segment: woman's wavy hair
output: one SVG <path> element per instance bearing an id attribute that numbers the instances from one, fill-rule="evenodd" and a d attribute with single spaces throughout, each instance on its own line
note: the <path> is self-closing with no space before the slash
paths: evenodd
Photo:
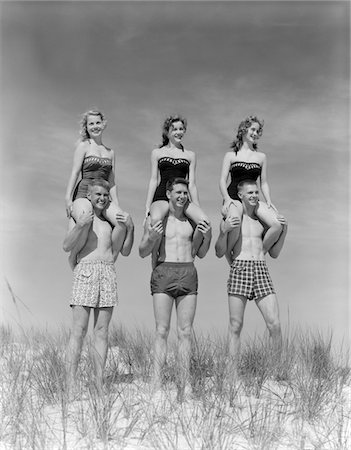
<path id="1" fill-rule="evenodd" d="M 231 143 L 230 148 L 232 148 L 235 153 L 239 151 L 243 144 L 243 137 L 246 135 L 247 131 L 252 124 L 253 123 L 257 123 L 259 124 L 258 135 L 262 136 L 264 121 L 260 119 L 256 116 L 251 115 L 242 121 L 239 125 L 237 132 L 236 139 Z M 257 150 L 257 143 L 254 143 L 253 146 L 254 149 Z"/>
<path id="2" fill-rule="evenodd" d="M 90 139 L 89 134 L 87 130 L 87 120 L 89 115 L 100 116 L 102 121 L 106 124 L 106 117 L 104 113 L 99 110 L 95 109 L 92 109 L 83 113 L 82 118 L 80 122 L 80 132 L 81 140 L 84 141 Z"/>
<path id="3" fill-rule="evenodd" d="M 186 131 L 187 127 L 187 120 L 183 117 L 179 115 L 171 115 L 166 118 L 163 124 L 162 131 L 162 144 L 159 145 L 159 148 L 166 146 L 169 142 L 168 134 L 171 127 L 173 123 L 178 122 L 182 122 L 185 129 Z"/>

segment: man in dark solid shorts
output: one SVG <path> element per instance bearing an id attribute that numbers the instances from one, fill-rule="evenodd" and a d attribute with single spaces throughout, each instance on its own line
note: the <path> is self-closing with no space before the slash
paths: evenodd
<path id="1" fill-rule="evenodd" d="M 209 249 L 211 238 L 211 227 L 208 222 L 202 221 L 195 227 L 184 214 L 184 210 L 189 199 L 188 188 L 188 182 L 182 178 L 177 178 L 167 184 L 167 196 L 169 200 L 169 213 L 163 222 L 159 221 L 152 226 L 149 221 L 145 224 L 144 233 L 139 249 L 140 256 L 145 257 L 153 253 L 155 257 L 156 264 L 151 277 L 151 292 L 153 296 L 154 313 L 156 324 L 156 334 L 154 350 L 154 359 L 153 382 L 156 389 L 161 387 L 162 368 L 166 361 L 167 345 L 173 302 L 176 306 L 179 350 L 179 364 L 182 392 L 189 384 L 189 371 L 192 327 L 196 308 L 198 282 L 196 269 L 194 265 L 195 252 L 193 243 L 201 232 L 202 242 L 196 254 L 202 259 Z"/>
<path id="2" fill-rule="evenodd" d="M 279 352 L 281 348 L 282 338 L 278 304 L 273 284 L 266 265 L 263 244 L 264 227 L 260 222 L 255 214 L 255 210 L 258 203 L 259 193 L 256 181 L 246 180 L 238 184 L 238 194 L 243 205 L 243 215 L 240 236 L 233 249 L 229 278 L 227 284 L 229 311 L 229 348 L 234 360 L 233 370 L 235 375 L 240 347 L 240 334 L 242 329 L 245 309 L 247 300 L 254 300 L 264 318 L 272 340 L 273 347 Z M 232 229 L 241 225 L 239 219 L 232 217 L 228 217 L 220 224 L 220 233 L 215 246 L 217 256 L 221 257 L 227 252 L 227 233 Z M 277 258 L 283 246 L 287 231 L 287 223 L 284 216 L 276 216 L 282 225 L 282 231 L 277 242 L 267 251 L 273 258 Z"/>

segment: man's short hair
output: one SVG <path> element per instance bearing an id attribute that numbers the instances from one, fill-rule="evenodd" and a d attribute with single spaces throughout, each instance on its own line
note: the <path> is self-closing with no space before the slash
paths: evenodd
<path id="1" fill-rule="evenodd" d="M 109 182 L 102 178 L 97 178 L 90 181 L 88 188 L 89 192 L 91 192 L 92 188 L 96 186 L 99 186 L 105 188 L 109 193 L 110 187 L 110 186 Z"/>
<path id="2" fill-rule="evenodd" d="M 172 191 L 174 186 L 174 185 L 178 184 L 182 184 L 187 186 L 187 188 L 189 184 L 188 180 L 187 180 L 183 178 L 177 177 L 178 178 L 174 178 L 167 181 L 166 187 L 166 191 Z"/>
<path id="3" fill-rule="evenodd" d="M 238 183 L 237 188 L 238 192 L 241 192 L 243 188 L 247 185 L 256 185 L 257 187 L 257 182 L 255 180 L 245 179 L 247 180 L 242 180 L 242 181 Z"/>

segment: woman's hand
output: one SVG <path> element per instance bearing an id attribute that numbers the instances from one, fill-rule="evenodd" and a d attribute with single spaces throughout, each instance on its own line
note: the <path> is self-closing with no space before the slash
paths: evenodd
<path id="1" fill-rule="evenodd" d="M 72 207 L 73 203 L 71 199 L 67 200 L 66 201 L 66 214 L 68 218 L 70 218 L 72 213 Z"/>
<path id="2" fill-rule="evenodd" d="M 283 215 L 279 214 L 277 215 L 277 219 L 283 227 L 287 227 L 288 223 L 286 218 Z"/>

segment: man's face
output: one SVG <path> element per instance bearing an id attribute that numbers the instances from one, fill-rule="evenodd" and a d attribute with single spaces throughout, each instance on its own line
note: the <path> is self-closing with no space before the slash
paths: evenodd
<path id="1" fill-rule="evenodd" d="M 186 185 L 179 183 L 174 185 L 171 191 L 167 191 L 167 196 L 169 199 L 170 203 L 172 203 L 174 207 L 175 206 L 180 207 L 184 207 L 186 203 L 188 200 L 188 189 L 187 185 Z"/>
<path id="2" fill-rule="evenodd" d="M 109 193 L 106 188 L 105 188 L 101 186 L 93 186 L 89 191 L 87 196 L 88 196 L 89 201 L 90 200 L 93 207 L 98 209 L 103 210 L 108 206 L 109 202 Z"/>
<path id="3" fill-rule="evenodd" d="M 253 184 L 245 184 L 242 189 L 238 192 L 238 195 L 242 202 L 248 205 L 255 206 L 258 204 L 259 196 L 259 191 L 257 186 L 254 182 Z"/>

